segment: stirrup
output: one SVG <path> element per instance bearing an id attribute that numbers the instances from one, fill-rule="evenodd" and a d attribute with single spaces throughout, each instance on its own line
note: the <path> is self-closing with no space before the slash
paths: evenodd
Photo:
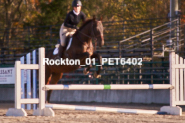
<path id="1" fill-rule="evenodd" d="M 59 59 L 60 61 L 61 58 L 58 54 L 57 55 L 54 59 L 55 60 Z"/>

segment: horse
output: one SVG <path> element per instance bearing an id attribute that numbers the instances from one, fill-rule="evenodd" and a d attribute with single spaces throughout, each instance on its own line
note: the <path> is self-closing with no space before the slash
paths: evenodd
<path id="1" fill-rule="evenodd" d="M 98 20 L 97 21 L 95 17 L 93 17 L 93 19 L 86 20 L 79 29 L 79 30 L 76 31 L 72 37 L 72 40 L 69 48 L 64 51 L 63 59 L 69 58 L 70 59 L 78 59 L 80 60 L 80 64 L 85 65 L 85 62 L 86 58 L 91 58 L 89 59 L 95 58 L 99 59 L 98 60 L 99 65 L 103 64 L 101 62 L 102 58 L 101 55 L 93 51 L 94 47 L 93 46 L 92 39 L 95 39 L 95 43 L 100 47 L 102 47 L 104 44 L 103 29 L 102 19 Z M 57 84 L 60 79 L 62 78 L 63 74 L 64 73 L 68 73 L 78 69 L 81 66 L 79 65 L 47 65 L 46 63 L 45 68 L 45 84 Z M 57 56 L 53 55 L 53 53 L 54 49 L 45 54 L 45 58 L 53 59 Z M 98 70 L 94 73 L 94 77 L 96 78 L 100 77 L 100 73 L 102 68 L 102 66 L 98 66 Z M 93 65 L 88 65 L 87 68 L 85 68 L 83 72 L 84 74 L 88 74 L 89 71 L 92 66 Z M 47 97 L 46 102 L 47 104 L 50 100 L 50 97 L 52 90 L 49 90 L 47 94 Z M 59 47 L 59 52 L 61 51 L 61 47 Z M 65 38 L 68 39 L 69 39 L 69 37 Z"/>

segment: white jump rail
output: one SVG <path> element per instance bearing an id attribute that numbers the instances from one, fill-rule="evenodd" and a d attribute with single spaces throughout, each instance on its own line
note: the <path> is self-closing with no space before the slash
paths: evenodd
<path id="1" fill-rule="evenodd" d="M 16 61 L 15 67 L 16 69 L 16 73 L 15 94 L 15 108 L 10 108 L 7 113 L 6 115 L 9 116 L 27 116 L 27 114 L 24 109 L 21 108 L 21 104 L 39 103 L 39 108 L 33 112 L 33 115 L 42 116 L 54 116 L 55 114 L 53 110 L 50 108 L 57 109 L 63 109 L 84 110 L 88 110 L 93 108 L 91 107 L 86 107 L 80 106 L 81 108 L 78 106 L 71 105 L 67 105 L 45 104 L 45 90 L 103 90 L 107 89 L 116 90 L 122 90 L 143 89 L 170 89 L 170 106 L 165 106 L 161 107 L 160 112 L 166 112 L 167 114 L 178 115 L 182 115 L 182 108 L 181 108 L 175 105 L 185 105 L 185 100 L 184 102 L 185 94 L 184 96 L 185 89 L 183 90 L 183 81 L 178 79 L 179 77 L 176 72 L 180 67 L 180 69 L 184 68 L 185 70 L 185 61 L 184 59 L 184 64 L 182 63 L 182 59 L 180 59 L 180 63 L 179 65 L 178 58 L 173 51 L 172 53 L 171 51 L 169 61 L 170 59 L 170 84 L 149 84 L 135 85 L 137 84 L 130 85 L 126 84 L 112 85 L 114 84 L 108 85 L 60 85 L 62 84 L 56 85 L 45 85 L 45 67 L 43 63 L 43 58 L 45 58 L 45 52 L 44 48 L 39 48 L 39 64 L 37 65 L 26 65 L 20 64 L 20 61 Z M 21 69 L 39 69 L 39 98 L 35 99 L 21 99 Z M 93 110 L 97 111 L 101 111 L 118 112 L 122 113 L 127 112 L 134 113 L 141 113 L 146 112 L 144 113 L 155 114 L 159 112 L 157 111 L 143 111 L 131 109 L 127 109 L 105 108 L 101 108 L 97 107 Z M 181 77 L 179 78 L 183 78 L 183 70 L 180 70 L 181 74 L 180 72 Z M 181 86 L 179 91 L 179 82 Z"/>
<path id="2" fill-rule="evenodd" d="M 155 110 L 150 110 L 134 109 L 129 109 L 119 108 L 103 107 L 86 106 L 77 105 L 73 105 L 59 104 L 46 104 L 46 107 L 54 109 L 72 110 L 81 110 L 92 111 L 103 112 L 107 112 L 122 113 L 127 113 L 142 114 L 166 114 L 166 112 L 162 112 Z"/>
<path id="3" fill-rule="evenodd" d="M 102 85 L 96 85 L 90 84 L 86 85 L 82 84 L 78 84 L 66 85 L 58 84 L 56 85 L 46 85 L 44 89 L 45 90 L 104 90 L 108 89 L 113 90 L 129 90 L 133 89 L 131 90 L 138 89 L 172 89 L 175 87 L 170 84 L 141 84 L 143 85 L 135 84 L 118 84 Z"/>

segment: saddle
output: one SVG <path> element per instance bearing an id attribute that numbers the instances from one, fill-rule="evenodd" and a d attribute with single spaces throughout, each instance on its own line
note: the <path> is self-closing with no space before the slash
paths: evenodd
<path id="1" fill-rule="evenodd" d="M 66 41 L 66 45 L 62 48 L 64 48 L 63 51 L 64 52 L 65 52 L 67 47 L 69 44 L 71 36 L 67 36 L 65 40 Z M 53 55 L 55 55 L 59 53 L 60 51 L 59 52 L 60 48 L 60 44 L 56 44 L 55 47 L 54 52 L 53 50 Z"/>

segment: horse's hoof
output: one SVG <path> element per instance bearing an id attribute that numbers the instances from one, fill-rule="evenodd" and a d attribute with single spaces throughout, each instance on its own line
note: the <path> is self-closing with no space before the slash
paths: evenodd
<path id="1" fill-rule="evenodd" d="M 94 75 L 95 78 L 100 78 L 102 76 L 100 75 L 95 72 Z"/>
<path id="2" fill-rule="evenodd" d="M 83 71 L 83 74 L 86 75 L 90 72 L 89 71 L 88 72 L 86 67 Z"/>

